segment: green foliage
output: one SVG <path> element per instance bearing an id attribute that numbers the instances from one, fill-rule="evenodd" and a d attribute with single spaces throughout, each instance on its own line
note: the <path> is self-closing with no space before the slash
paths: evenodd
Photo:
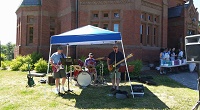
<path id="1" fill-rule="evenodd" d="M 35 72 L 45 73 L 47 70 L 48 67 L 47 64 L 48 66 L 47 61 L 43 60 L 43 58 L 40 58 L 37 63 L 34 64 L 35 68 L 33 69 L 37 71 Z"/>
<path id="2" fill-rule="evenodd" d="M 81 56 L 80 60 L 84 62 L 86 58 L 85 56 Z"/>
<path id="3" fill-rule="evenodd" d="M 143 65 L 142 66 L 142 61 L 140 60 L 135 60 L 127 63 L 129 64 L 127 65 L 134 65 L 134 69 L 133 72 L 131 72 L 130 76 L 139 76 Z"/>
<path id="4" fill-rule="evenodd" d="M 34 69 L 33 68 L 32 60 L 31 55 L 21 56 L 22 55 L 18 56 L 17 56 L 15 60 L 14 58 L 11 62 L 10 66 L 11 70 L 16 71 L 20 70 L 21 71 L 28 71 L 28 63 L 30 67 L 30 70 Z"/>
<path id="5" fill-rule="evenodd" d="M 21 66 L 23 63 L 24 62 L 20 61 L 22 59 L 18 58 L 20 59 L 13 59 L 10 65 L 10 69 L 13 71 L 18 71 Z"/>
<path id="6" fill-rule="evenodd" d="M 27 66 L 23 64 L 30 62 L 31 62 L 31 59 L 29 55 L 25 56 L 20 56 L 22 55 L 18 56 L 17 56 L 15 60 L 14 58 L 11 62 L 10 66 L 11 70 L 16 71 L 21 70 L 23 71 L 28 70 L 24 68 Z M 24 67 L 21 67 L 22 66 Z"/>
<path id="7" fill-rule="evenodd" d="M 14 57 L 14 50 L 15 44 L 13 44 L 10 42 L 5 45 L 2 45 L 1 48 L 1 53 L 5 55 L 6 57 L 5 61 L 6 60 L 7 60 L 11 61 Z"/>
<path id="8" fill-rule="evenodd" d="M 1 68 L 2 70 L 6 70 L 7 68 L 7 66 L 5 62 L 3 62 L 5 61 L 1 62 Z"/>
<path id="9" fill-rule="evenodd" d="M 1 54 L 1 58 L 0 59 L 1 61 L 5 61 L 6 59 L 6 55 L 2 53 Z"/>
<path id="10" fill-rule="evenodd" d="M 26 63 L 22 64 L 22 66 L 18 69 L 21 71 L 28 71 L 29 70 L 28 65 L 28 63 Z M 31 71 L 31 68 L 30 69 Z"/>
<path id="11" fill-rule="evenodd" d="M 32 61 L 33 62 L 30 54 L 25 56 L 24 55 L 23 60 L 24 64 L 26 62 L 27 63 L 31 63 L 32 65 Z"/>
<path id="12" fill-rule="evenodd" d="M 24 56 L 18 55 L 20 56 L 18 56 L 13 60 L 12 61 L 12 62 L 16 60 L 17 61 L 19 61 L 23 63 L 24 61 Z"/>
<path id="13" fill-rule="evenodd" d="M 41 57 L 42 59 L 42 55 L 38 53 L 34 52 L 30 55 L 30 56 L 32 60 L 31 63 L 31 64 L 35 64 Z"/>
<path id="14" fill-rule="evenodd" d="M 100 74 L 102 71 L 102 66 L 103 68 L 103 73 L 104 75 L 109 73 L 109 70 L 107 68 L 107 62 L 105 61 L 101 61 L 97 63 L 96 69 L 98 74 Z"/>

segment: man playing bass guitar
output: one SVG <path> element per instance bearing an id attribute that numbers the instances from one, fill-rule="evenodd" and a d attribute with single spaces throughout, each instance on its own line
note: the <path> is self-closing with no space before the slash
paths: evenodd
<path id="1" fill-rule="evenodd" d="M 116 91 L 114 90 L 119 90 L 119 86 L 121 75 L 121 73 L 117 70 L 119 70 L 120 64 L 116 65 L 115 69 L 114 67 L 113 69 L 113 65 L 124 59 L 124 54 L 123 56 L 122 52 L 118 51 L 118 46 L 116 45 L 113 46 L 113 51 L 108 55 L 107 62 L 108 68 L 110 72 L 110 76 L 112 84 L 111 92 Z"/>
<path id="2" fill-rule="evenodd" d="M 65 58 L 66 57 L 63 53 L 63 49 L 62 47 L 58 47 L 57 50 L 57 52 L 53 53 L 50 58 L 50 63 L 52 66 L 53 73 L 53 77 L 55 78 L 56 91 L 54 91 L 58 94 L 60 92 L 60 88 L 59 84 L 60 82 L 60 78 L 62 78 L 62 91 L 65 92 L 64 87 L 64 86 L 66 79 L 66 74 L 63 66 L 62 68 L 61 65 L 62 67 L 61 62 L 61 58 Z"/>

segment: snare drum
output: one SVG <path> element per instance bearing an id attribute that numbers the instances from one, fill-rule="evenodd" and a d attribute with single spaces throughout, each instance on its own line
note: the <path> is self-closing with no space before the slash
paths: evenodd
<path id="1" fill-rule="evenodd" d="M 78 73 L 77 81 L 79 85 L 84 87 L 88 86 L 91 82 L 91 77 L 88 72 L 84 71 L 82 71 L 79 75 Z"/>

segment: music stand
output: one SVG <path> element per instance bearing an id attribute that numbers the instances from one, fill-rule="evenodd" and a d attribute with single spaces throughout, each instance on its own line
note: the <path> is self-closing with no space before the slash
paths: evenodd
<path id="1" fill-rule="evenodd" d="M 60 61 L 61 59 L 61 64 L 65 66 L 69 66 L 73 64 L 73 59 L 68 57 L 66 58 L 61 58 Z M 68 79 L 68 91 L 66 92 L 73 92 L 71 89 L 70 91 L 69 82 L 70 73 L 65 74 L 67 75 Z"/>
<path id="2" fill-rule="evenodd" d="M 61 59 L 61 64 L 65 66 L 67 65 L 68 66 L 73 64 L 73 62 L 72 58 L 67 58 L 69 57 L 65 58 L 61 58 L 60 61 Z"/>

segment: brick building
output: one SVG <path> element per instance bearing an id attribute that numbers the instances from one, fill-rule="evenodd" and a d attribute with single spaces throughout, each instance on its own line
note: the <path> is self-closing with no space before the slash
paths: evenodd
<path id="1" fill-rule="evenodd" d="M 190 2 L 186 4 L 182 5 L 183 4 L 178 4 L 178 6 L 172 7 L 169 8 L 168 15 L 168 47 L 173 48 L 173 47 L 183 49 L 185 48 L 185 43 L 184 45 L 185 40 L 185 36 L 190 35 L 194 35 L 200 33 L 198 32 L 199 28 L 198 24 L 199 22 L 199 13 L 197 11 L 197 7 L 196 9 L 193 3 L 193 0 L 190 0 Z"/>
<path id="2" fill-rule="evenodd" d="M 46 60 L 47 58 L 48 60 L 50 36 L 53 35 L 62 33 L 88 24 L 115 31 L 121 32 L 124 46 L 126 53 L 133 53 L 134 55 L 133 59 L 141 59 L 146 62 L 153 62 L 159 59 L 159 51 L 161 47 L 175 46 L 170 44 L 168 41 L 173 39 L 171 34 L 177 29 L 171 30 L 167 25 L 171 26 L 171 22 L 173 25 L 173 20 L 179 19 L 175 17 L 171 19 L 169 16 L 168 9 L 179 6 L 184 6 L 187 1 L 181 0 L 23 0 L 20 6 L 16 12 L 17 16 L 17 36 L 15 52 L 15 56 L 20 54 L 23 55 L 29 54 L 34 51 L 42 54 Z M 87 56 L 89 52 L 93 52 L 97 58 L 98 57 L 107 56 L 112 49 L 110 45 L 93 45 L 91 46 L 70 46 L 69 52 L 70 56 L 74 57 L 79 58 L 83 56 Z M 179 16 L 181 20 L 186 22 L 187 21 L 185 16 L 189 16 L 186 10 L 183 15 Z M 190 3 L 193 5 L 189 6 L 194 8 L 193 2 Z M 195 13 L 195 17 L 198 14 L 194 9 Z M 184 29 L 186 30 L 186 26 L 184 25 Z M 181 34 L 183 38 L 185 34 Z M 170 22 L 167 22 L 169 18 Z M 168 34 L 170 36 L 168 39 Z M 198 21 L 198 18 L 195 19 Z"/>

